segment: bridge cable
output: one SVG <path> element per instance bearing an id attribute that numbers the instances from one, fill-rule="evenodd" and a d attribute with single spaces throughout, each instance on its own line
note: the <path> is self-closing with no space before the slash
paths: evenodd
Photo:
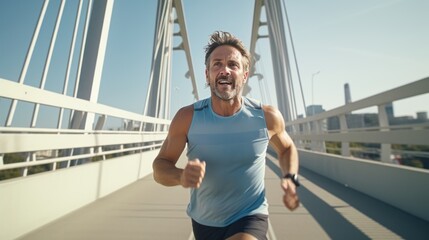
<path id="1" fill-rule="evenodd" d="M 292 34 L 289 20 L 286 5 L 286 0 L 283 0 L 283 7 L 285 14 L 286 22 L 288 27 L 289 37 L 290 35 L 291 46 L 294 58 L 295 65 L 297 73 L 298 80 L 300 88 L 301 94 L 302 99 L 304 107 L 304 113 L 306 117 L 306 105 L 303 90 L 302 83 L 300 74 L 299 67 L 297 59 L 294 45 L 293 41 L 293 37 Z"/>
<path id="2" fill-rule="evenodd" d="M 258 75 L 258 80 L 260 91 L 262 98 L 263 102 L 264 102 L 267 104 L 272 105 L 272 101 L 271 96 L 267 82 L 262 80 L 265 75 L 266 71 L 265 70 L 263 59 L 259 60 L 255 63 L 260 67 L 262 75 L 261 79 L 260 80 Z M 259 46 L 260 45 L 256 45 L 257 49 L 258 47 L 258 52 L 261 52 Z"/>

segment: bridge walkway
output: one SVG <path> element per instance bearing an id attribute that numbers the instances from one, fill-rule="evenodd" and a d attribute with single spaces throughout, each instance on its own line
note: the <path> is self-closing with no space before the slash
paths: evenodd
<path id="1" fill-rule="evenodd" d="M 266 192 L 270 207 L 270 227 L 268 236 L 270 240 L 293 239 L 426 239 L 429 235 L 429 223 L 423 220 L 361 193 L 323 177 L 314 172 L 301 168 L 300 172 L 302 185 L 299 189 L 301 205 L 296 211 L 292 212 L 283 207 L 278 175 L 279 169 L 275 160 L 270 155 L 267 159 L 266 178 Z M 84 239 L 99 240 L 121 239 L 125 240 L 137 239 L 161 240 L 172 239 L 192 240 L 191 223 L 185 212 L 188 200 L 188 190 L 180 187 L 164 187 L 154 182 L 151 174 L 144 178 L 97 201 L 82 208 L 26 235 L 18 239 L 25 240 L 39 240 L 58 239 L 67 240 Z M 185 158 L 179 160 L 183 164 Z"/>

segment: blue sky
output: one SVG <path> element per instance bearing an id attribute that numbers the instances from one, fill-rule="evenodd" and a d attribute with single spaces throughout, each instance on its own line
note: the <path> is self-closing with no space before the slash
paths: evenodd
<path id="1" fill-rule="evenodd" d="M 429 14 L 429 1 L 423 0 L 408 1 L 404 0 L 327 0 L 323 1 L 309 0 L 285 0 L 286 4 L 306 103 L 320 104 L 328 110 L 344 104 L 343 84 L 350 83 L 352 100 L 358 100 L 429 76 Z M 115 0 L 100 92 L 99 102 L 108 105 L 139 113 L 143 111 L 152 53 L 155 16 L 157 1 L 153 0 Z M 250 41 L 254 2 L 249 0 L 226 0 L 210 1 L 182 0 L 200 98 L 209 96 L 209 91 L 204 85 L 204 48 L 211 33 L 217 30 L 229 31 L 243 40 L 246 46 L 250 46 Z M 42 0 L 1 0 L 0 5 L 0 78 L 17 81 L 29 41 L 42 4 Z M 192 103 L 191 84 L 184 76 L 187 70 L 186 60 L 183 51 L 175 51 L 173 60 L 172 113 L 180 107 Z M 58 47 L 56 48 L 45 88 L 60 93 L 65 69 L 65 62 L 63 56 L 66 52 L 72 26 L 70 21 L 64 20 L 58 38 Z M 47 29 L 42 34 L 24 84 L 39 86 L 44 55 L 50 40 Z M 258 41 L 256 52 L 262 56 L 257 66 L 258 72 L 262 73 L 267 84 L 275 95 L 268 40 L 262 39 Z M 394 103 L 396 115 L 414 115 L 418 111 L 428 111 L 429 96 L 424 96 Z M 65 19 L 73 17 L 77 1 L 67 1 L 65 9 Z M 299 114 L 304 112 L 297 80 L 296 72 L 293 72 Z M 256 78 L 251 78 L 252 97 L 260 98 L 259 87 Z M 59 5 L 58 0 L 51 0 L 47 15 L 50 20 Z M 0 109 L 4 109 L 8 103 L 0 100 Z M 53 28 L 53 23 L 48 22 L 44 29 Z M 277 105 L 273 97 L 271 104 Z M 72 87 L 68 87 L 70 95 Z M 176 44 L 181 39 L 175 39 Z"/>

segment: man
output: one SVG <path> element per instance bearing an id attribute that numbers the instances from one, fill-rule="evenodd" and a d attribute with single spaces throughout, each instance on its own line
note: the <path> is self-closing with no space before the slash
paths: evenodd
<path id="1" fill-rule="evenodd" d="M 286 132 L 283 117 L 277 109 L 271 106 L 262 105 L 256 101 L 242 96 L 243 87 L 248 79 L 250 60 L 250 55 L 240 40 L 226 32 L 214 32 L 205 50 L 206 80 L 211 90 L 211 97 L 180 109 L 172 120 L 167 138 L 153 164 L 154 178 L 158 183 L 167 186 L 181 185 L 186 188 L 191 188 L 191 196 L 187 211 L 192 220 L 193 231 L 196 239 L 266 239 L 268 224 L 268 205 L 265 196 L 264 180 L 266 151 L 269 143 L 278 154 L 281 169 L 285 177 L 280 183 L 284 193 L 283 202 L 288 209 L 293 210 L 298 207 L 299 201 L 296 193 L 298 168 L 298 157 L 296 147 Z M 187 144 L 188 163 L 183 169 L 176 167 L 176 162 Z"/>

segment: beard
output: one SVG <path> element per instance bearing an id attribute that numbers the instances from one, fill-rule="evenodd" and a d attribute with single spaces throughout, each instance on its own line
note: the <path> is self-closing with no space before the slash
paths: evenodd
<path id="1" fill-rule="evenodd" d="M 230 76 L 222 76 L 217 78 L 216 79 L 214 83 L 215 84 L 209 84 L 210 86 L 211 92 L 221 100 L 225 101 L 229 101 L 235 97 L 239 96 L 240 90 L 241 90 L 241 86 L 237 85 L 235 79 L 234 79 Z M 227 81 L 229 82 L 227 85 L 229 86 L 224 86 L 225 84 L 220 84 L 221 81 Z M 227 89 L 224 88 L 229 88 Z"/>

